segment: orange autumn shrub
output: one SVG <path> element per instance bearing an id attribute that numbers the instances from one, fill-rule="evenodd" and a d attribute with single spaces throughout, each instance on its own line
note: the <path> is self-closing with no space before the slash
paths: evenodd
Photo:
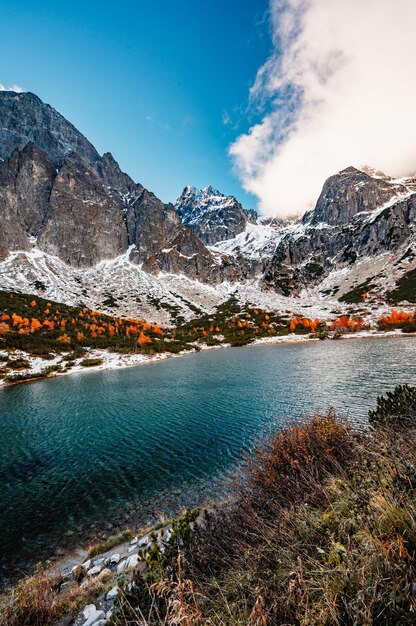
<path id="1" fill-rule="evenodd" d="M 317 482 L 321 482 L 329 475 L 343 469 L 351 460 L 353 454 L 354 442 L 350 431 L 347 425 L 337 418 L 332 411 L 325 415 L 316 415 L 309 420 L 305 420 L 290 425 L 283 430 L 272 435 L 266 444 L 258 449 L 248 464 L 249 480 L 254 483 L 255 488 L 273 492 L 273 498 L 282 504 L 288 499 L 293 500 L 293 496 L 302 497 L 309 488 L 314 488 Z"/>
<path id="2" fill-rule="evenodd" d="M 0 335 L 4 335 L 3 336 L 8 332 L 10 331 L 10 325 L 5 322 L 0 322 Z"/>
<path id="3" fill-rule="evenodd" d="M 409 322 L 414 322 L 414 312 L 406 312 L 402 310 L 396 311 L 398 310 L 393 309 L 390 314 L 391 315 L 380 317 L 380 323 L 384 325 L 396 325 Z"/>
<path id="4" fill-rule="evenodd" d="M 61 343 L 62 344 L 69 344 L 71 343 L 71 339 L 70 338 L 67 334 L 63 334 L 57 338 L 57 342 Z"/>
<path id="5" fill-rule="evenodd" d="M 151 331 L 155 334 L 159 335 L 163 335 L 163 331 L 160 328 L 158 324 L 153 324 L 151 327 Z"/>
<path id="6" fill-rule="evenodd" d="M 42 325 L 38 319 L 32 317 L 30 327 L 30 332 L 32 333 L 41 329 L 42 327 Z"/>
<path id="7" fill-rule="evenodd" d="M 359 331 L 363 329 L 365 325 L 363 318 L 357 316 L 353 316 L 343 315 L 330 324 L 330 330 L 336 330 L 348 332 L 355 332 Z"/>
<path id="8" fill-rule="evenodd" d="M 290 332 L 294 332 L 298 327 L 309 330 L 312 333 L 316 332 L 317 327 L 321 320 L 317 319 L 313 320 L 309 318 L 304 318 L 297 316 L 290 321 L 289 328 Z"/>
<path id="9" fill-rule="evenodd" d="M 152 342 L 151 338 L 147 336 L 141 331 L 140 333 L 137 341 L 138 345 L 144 345 L 148 344 Z"/>

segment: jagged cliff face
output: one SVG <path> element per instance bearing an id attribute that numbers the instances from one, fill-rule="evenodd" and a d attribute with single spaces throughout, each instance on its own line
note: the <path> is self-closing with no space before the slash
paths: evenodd
<path id="1" fill-rule="evenodd" d="M 246 211 L 233 196 L 226 196 L 209 186 L 201 190 L 191 186 L 186 186 L 176 202 L 175 208 L 183 224 L 192 228 L 205 244 L 213 244 L 233 238 L 244 230 L 248 222 L 256 222 L 257 217 L 254 211 Z"/>
<path id="2" fill-rule="evenodd" d="M 130 261 L 144 265 L 151 271 L 182 272 L 198 279 L 220 281 L 225 277 L 230 277 L 229 266 L 235 262 L 222 263 L 207 250 L 195 233 L 184 225 L 172 205 L 166 205 L 122 171 L 110 153 L 100 156 L 87 139 L 50 106 L 45 104 L 35 95 L 28 93 L 0 92 L 0 154 L 4 160 L 0 165 L 0 222 L 3 233 L 0 245 L 0 257 L 4 259 L 12 250 L 31 250 L 36 243 L 38 249 L 58 257 L 66 263 L 77 268 L 90 267 L 104 260 L 115 258 L 130 249 Z M 232 276 L 239 276 L 238 267 Z"/>
<path id="3" fill-rule="evenodd" d="M 111 259 L 121 254 L 127 249 L 128 239 L 123 217 L 118 207 L 107 194 L 97 176 L 81 162 L 76 163 L 69 161 L 64 164 L 54 179 L 49 200 L 48 217 L 37 242 L 39 249 L 58 257 L 70 265 L 77 267 L 90 267 L 105 259 Z"/>
<path id="4" fill-rule="evenodd" d="M 32 142 L 52 159 L 59 159 L 68 154 L 74 152 L 91 164 L 99 159 L 99 154 L 92 145 L 80 132 L 52 107 L 44 103 L 35 95 L 31 93 L 18 93 L 5 91 L 0 93 L 0 159 L 6 159 L 16 149 L 22 149 L 27 143 Z"/>
<path id="5" fill-rule="evenodd" d="M 414 245 L 413 239 L 416 232 L 416 194 L 412 181 L 398 182 L 383 176 L 373 177 L 364 172 L 351 167 L 328 179 L 318 200 L 315 209 L 304 216 L 302 223 L 298 225 L 281 240 L 264 276 L 265 283 L 279 290 L 286 295 L 299 293 L 303 289 L 319 284 L 333 270 L 349 269 L 363 261 L 388 253 L 393 254 L 405 244 Z"/>
<path id="6" fill-rule="evenodd" d="M 371 211 L 387 202 L 394 196 L 398 196 L 408 193 L 405 185 L 384 176 L 372 176 L 353 167 L 349 167 L 326 180 L 313 213 L 306 214 L 303 219 L 303 223 L 310 223 L 315 225 L 322 223 L 338 226 L 349 223 L 358 213 Z"/>
<path id="7" fill-rule="evenodd" d="M 54 177 L 56 173 L 48 158 L 33 143 L 29 143 L 22 151 L 14 150 L 9 158 L 0 163 L 0 258 L 5 258 L 10 250 L 30 250 L 32 240 L 38 236 L 47 218 L 49 198 Z"/>

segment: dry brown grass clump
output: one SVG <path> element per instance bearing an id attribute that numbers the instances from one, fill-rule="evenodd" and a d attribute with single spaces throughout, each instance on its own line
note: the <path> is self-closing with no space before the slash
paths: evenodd
<path id="1" fill-rule="evenodd" d="M 104 591 L 104 584 L 100 581 L 93 581 L 87 586 L 81 589 L 75 581 L 65 592 L 60 590 L 62 582 L 61 577 L 53 574 L 39 566 L 34 576 L 27 576 L 14 586 L 7 590 L 0 598 L 0 626 L 52 626 L 60 618 L 65 615 L 70 615 L 90 602 Z"/>

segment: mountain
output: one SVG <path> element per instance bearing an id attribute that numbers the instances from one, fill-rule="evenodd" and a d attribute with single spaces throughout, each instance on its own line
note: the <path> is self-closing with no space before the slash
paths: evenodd
<path id="1" fill-rule="evenodd" d="M 60 159 L 74 152 L 90 164 L 99 160 L 99 154 L 88 140 L 69 122 L 52 107 L 44 103 L 34 94 L 29 92 L 19 93 L 12 91 L 1 91 L 0 96 L 0 159 L 5 160 L 16 149 L 21 150 L 31 141 L 52 159 Z"/>
<path id="2" fill-rule="evenodd" d="M 200 190 L 192 186 L 186 186 L 175 203 L 175 208 L 183 224 L 191 227 L 206 244 L 214 244 L 218 242 L 233 238 L 244 230 L 248 222 L 256 223 L 257 215 L 255 211 L 245 210 L 234 196 L 226 196 L 210 186 Z"/>
<path id="3" fill-rule="evenodd" d="M 153 271 L 182 272 L 192 278 L 214 282 L 238 275 L 238 269 L 222 263 L 220 256 L 211 253 L 192 230 L 183 225 L 172 205 L 165 205 L 151 193 L 122 172 L 111 154 L 107 153 L 101 157 L 92 145 L 76 129 L 51 107 L 31 93 L 0 92 L 0 117 L 3 160 L 0 164 L 0 223 L 4 234 L 0 248 L 0 253 L 3 260 L 11 252 L 17 250 L 31 250 L 36 243 L 37 249 L 57 257 L 74 268 L 88 268 L 100 262 L 129 252 L 129 260 Z"/>
<path id="4" fill-rule="evenodd" d="M 147 318 L 167 324 L 208 310 L 231 295 L 264 307 L 323 317 L 359 304 L 369 309 L 383 302 L 416 301 L 416 232 L 416 178 L 396 180 L 368 167 L 346 169 L 328 178 L 313 210 L 293 221 L 260 218 L 254 211 L 244 209 L 233 196 L 227 196 L 210 186 L 200 190 L 187 185 L 174 205 L 161 202 L 155 195 L 122 171 L 110 152 L 101 156 L 90 142 L 55 110 L 31 93 L 0 92 L 0 288 L 38 294 L 69 304 L 81 302 L 109 313 Z"/>
<path id="5" fill-rule="evenodd" d="M 372 176 L 363 171 L 350 167 L 327 179 L 313 212 L 306 213 L 301 222 L 282 238 L 264 275 L 265 283 L 286 295 L 297 295 L 316 286 L 316 294 L 320 296 L 335 296 L 348 299 L 350 293 L 360 288 L 362 293 L 371 292 L 378 295 L 384 295 L 394 289 L 396 283 L 405 271 L 413 270 L 416 229 L 416 191 L 413 179 L 398 181 L 385 176 Z"/>

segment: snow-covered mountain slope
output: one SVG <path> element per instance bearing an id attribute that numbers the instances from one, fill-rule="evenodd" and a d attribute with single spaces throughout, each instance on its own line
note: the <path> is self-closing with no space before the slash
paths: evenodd
<path id="1" fill-rule="evenodd" d="M 34 294 L 70 305 L 83 304 L 90 308 L 114 315 L 146 319 L 165 325 L 172 325 L 183 319 L 190 319 L 213 308 L 233 295 L 242 303 L 249 302 L 263 308 L 280 310 L 308 316 L 330 318 L 333 307 L 346 307 L 328 298 L 324 299 L 315 293 L 305 293 L 298 298 L 286 297 L 273 291 L 263 289 L 259 278 L 240 282 L 224 282 L 216 286 L 189 279 L 181 274 L 160 273 L 156 275 L 148 273 L 136 264 L 129 262 L 127 253 L 111 261 L 102 261 L 92 268 L 81 270 L 69 266 L 56 257 L 47 254 L 35 248 L 31 251 L 17 251 L 10 254 L 8 258 L 0 263 L 0 289 Z"/>
<path id="2" fill-rule="evenodd" d="M 265 224 L 260 219 L 257 223 L 247 222 L 244 231 L 232 238 L 217 243 L 209 248 L 213 251 L 230 255 L 235 257 L 255 260 L 260 261 L 272 258 L 277 246 L 285 235 L 294 230 L 295 224 L 286 226 Z"/>
<path id="3" fill-rule="evenodd" d="M 264 273 L 264 284 L 285 294 L 298 295 L 303 289 L 317 287 L 330 275 L 349 275 L 354 284 L 360 276 L 376 285 L 383 282 L 386 272 L 378 273 L 382 258 L 388 258 L 387 262 L 399 271 L 402 256 L 413 257 L 414 242 L 416 231 L 416 194 L 412 185 L 379 176 L 374 177 L 354 168 L 347 168 L 326 181 L 315 209 L 304 216 L 301 222 L 279 242 L 274 255 Z M 344 290 L 342 283 L 334 283 L 332 295 L 343 294 Z M 322 295 L 327 295 L 329 289 L 322 287 Z M 368 267 L 368 274 L 364 275 L 363 267 Z M 416 293 L 411 297 L 416 301 Z"/>
<path id="4" fill-rule="evenodd" d="M 343 307 L 335 298 L 370 307 L 381 299 L 416 302 L 416 177 L 396 180 L 371 169 L 349 167 L 326 180 L 315 208 L 293 223 L 260 219 L 254 211 L 245 210 L 237 200 L 209 186 L 202 190 L 187 186 L 174 205 L 164 203 L 122 171 L 109 152 L 102 156 L 70 123 L 34 95 L 0 92 L 0 125 L 4 159 L 0 164 L 0 288 L 41 294 L 68 303 L 83 302 L 94 308 L 125 316 L 143 317 L 166 324 L 209 310 L 232 293 L 259 306 L 278 307 L 299 313 L 310 308 L 324 314 L 328 306 Z"/>
<path id="5" fill-rule="evenodd" d="M 224 259 L 211 253 L 193 230 L 182 223 L 172 204 L 165 204 L 122 171 L 110 153 L 100 156 L 93 146 L 68 122 L 48 105 L 31 93 L 0 92 L 0 152 L 4 159 L 0 163 L 0 260 L 5 259 L 11 251 L 32 250 L 32 240 L 36 240 L 38 248 L 76 268 L 89 268 L 104 260 L 113 260 L 132 246 L 130 260 L 141 265 L 150 272 L 166 271 L 183 273 L 187 276 L 213 283 L 239 278 L 241 272 L 232 259 Z"/>
<path id="6" fill-rule="evenodd" d="M 201 288 L 203 284 L 183 278 L 176 284 L 174 280 L 166 280 L 146 272 L 139 266 L 128 261 L 128 253 L 111 260 L 102 261 L 90 268 L 82 270 L 71 267 L 58 258 L 34 248 L 32 251 L 12 252 L 7 259 L 0 263 L 0 289 L 37 294 L 43 297 L 68 304 L 84 304 L 90 308 L 111 314 L 126 317 L 136 317 L 165 324 L 173 324 L 178 317 L 190 318 L 200 311 L 209 310 L 219 299 L 214 287 Z M 191 299 L 186 295 L 191 292 Z"/>

